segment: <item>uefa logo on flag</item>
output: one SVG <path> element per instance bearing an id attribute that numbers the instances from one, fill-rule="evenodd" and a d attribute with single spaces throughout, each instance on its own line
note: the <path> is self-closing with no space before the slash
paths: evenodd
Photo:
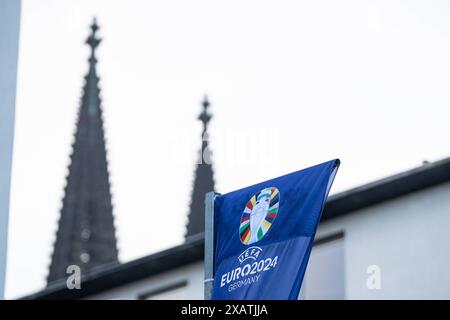
<path id="1" fill-rule="evenodd" d="M 262 190 L 256 194 L 248 201 L 241 217 L 239 232 L 241 242 L 246 245 L 249 245 L 258 241 L 261 240 L 268 231 L 276 218 L 278 212 L 280 199 L 280 194 L 278 189 L 274 187 L 270 187 Z"/>

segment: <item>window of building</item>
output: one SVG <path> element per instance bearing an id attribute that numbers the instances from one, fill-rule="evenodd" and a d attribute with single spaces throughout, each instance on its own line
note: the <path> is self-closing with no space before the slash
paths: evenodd
<path id="1" fill-rule="evenodd" d="M 344 244 L 344 234 L 340 233 L 317 240 L 314 244 L 303 282 L 301 292 L 299 296 L 300 299 L 345 299 L 345 267 Z"/>

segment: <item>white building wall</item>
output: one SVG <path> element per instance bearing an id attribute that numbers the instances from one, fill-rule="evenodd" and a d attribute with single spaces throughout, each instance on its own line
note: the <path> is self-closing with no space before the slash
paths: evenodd
<path id="1" fill-rule="evenodd" d="M 11 169 L 13 142 L 16 88 L 18 50 L 20 19 L 20 0 L 1 0 L 0 3 L 0 299 L 3 298 L 6 263 L 6 254 L 9 206 Z"/>
<path id="2" fill-rule="evenodd" d="M 321 224 L 317 236 L 320 237 L 344 230 L 346 299 L 450 299 L 450 182 L 442 185 L 418 192 L 362 210 L 353 213 Z M 369 290 L 366 285 L 368 275 L 366 271 L 369 265 L 378 265 L 381 269 L 381 290 Z"/>
<path id="3" fill-rule="evenodd" d="M 334 219 L 321 224 L 315 239 L 318 239 L 344 232 L 343 242 L 344 268 L 337 267 L 338 271 L 335 276 L 345 278 L 345 299 L 450 299 L 450 182 L 442 185 L 418 192 Z M 143 293 L 166 286 L 184 279 L 189 279 L 186 287 L 152 297 L 158 299 L 203 299 L 203 263 L 195 263 L 175 270 L 90 297 L 98 299 L 135 299 Z M 369 290 L 365 284 L 369 275 L 365 272 L 370 265 L 378 265 L 381 269 L 381 290 Z M 310 265 L 314 265 L 315 254 L 313 249 Z"/>

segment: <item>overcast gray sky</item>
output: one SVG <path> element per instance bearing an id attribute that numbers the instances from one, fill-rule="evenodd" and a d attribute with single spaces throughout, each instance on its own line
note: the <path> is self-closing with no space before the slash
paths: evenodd
<path id="1" fill-rule="evenodd" d="M 183 237 L 201 126 L 196 120 L 204 92 L 210 95 L 214 117 L 210 129 L 217 191 L 222 193 L 338 157 L 343 161 L 331 193 L 337 192 L 420 165 L 423 160 L 436 160 L 449 155 L 450 57 L 450 1 L 292 0 L 227 0 L 93 1 L 23 0 L 22 11 L 15 137 L 6 296 L 11 299 L 44 287 L 57 224 L 83 81 L 87 68 L 88 49 L 84 44 L 93 15 L 97 16 L 103 41 L 98 51 L 108 156 L 121 261 L 128 261 L 180 243 Z"/>

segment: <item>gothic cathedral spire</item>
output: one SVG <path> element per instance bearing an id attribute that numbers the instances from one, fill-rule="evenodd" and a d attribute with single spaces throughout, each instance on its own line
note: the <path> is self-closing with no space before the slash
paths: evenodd
<path id="1" fill-rule="evenodd" d="M 98 266 L 118 261 L 118 256 L 112 207 L 103 125 L 99 84 L 99 78 L 96 71 L 96 61 L 95 52 L 101 40 L 96 35 L 98 28 L 95 18 L 91 27 L 91 33 L 86 42 L 90 46 L 89 70 L 85 78 L 85 82 L 73 147 L 61 213 L 47 282 L 49 283 L 67 276 L 66 272 L 68 265 L 76 265 L 80 267 L 82 272 L 88 272 Z"/>
<path id="2" fill-rule="evenodd" d="M 202 143 L 198 162 L 196 167 L 192 194 L 187 227 L 185 238 L 204 232 L 204 201 L 205 193 L 214 190 L 214 182 L 212 165 L 211 160 L 211 153 L 209 147 L 208 124 L 212 117 L 208 110 L 210 103 L 207 96 L 205 96 L 202 106 L 202 111 L 198 118 L 202 123 L 203 127 L 202 134 Z"/>

